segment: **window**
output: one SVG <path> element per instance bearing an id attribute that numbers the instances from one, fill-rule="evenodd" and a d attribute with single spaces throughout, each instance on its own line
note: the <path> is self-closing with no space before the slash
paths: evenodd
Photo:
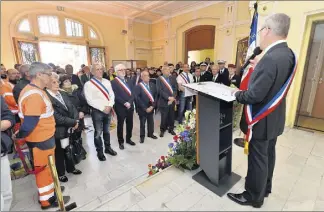
<path id="1" fill-rule="evenodd" d="M 37 61 L 38 52 L 37 48 L 37 44 L 29 42 L 18 41 L 18 48 L 20 51 L 20 63 L 25 64 L 30 64 Z"/>
<path id="2" fill-rule="evenodd" d="M 45 34 L 54 35 L 58 35 L 60 34 L 59 29 L 59 22 L 57 17 L 55 16 L 38 16 L 38 20 L 39 28 L 40 33 Z"/>
<path id="3" fill-rule="evenodd" d="M 19 23 L 18 27 L 18 31 L 23 32 L 30 32 L 30 24 L 27 18 L 25 19 L 24 19 Z"/>
<path id="4" fill-rule="evenodd" d="M 97 35 L 93 29 L 91 27 L 90 30 L 90 38 L 93 39 L 97 39 Z"/>
<path id="5" fill-rule="evenodd" d="M 94 63 L 100 64 L 105 67 L 105 50 L 104 48 L 96 47 L 91 47 L 89 48 L 91 64 L 96 64 Z"/>
<path id="6" fill-rule="evenodd" d="M 69 19 L 66 18 L 65 20 L 66 30 L 67 36 L 78 37 L 83 37 L 83 28 L 82 24 L 73 20 Z"/>

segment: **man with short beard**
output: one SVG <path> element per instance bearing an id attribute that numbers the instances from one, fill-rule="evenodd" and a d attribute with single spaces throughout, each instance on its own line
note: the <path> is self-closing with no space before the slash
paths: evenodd
<path id="1" fill-rule="evenodd" d="M 18 102 L 18 100 L 20 93 L 25 87 L 27 85 L 30 83 L 30 77 L 29 73 L 30 65 L 26 64 L 22 65 L 21 65 L 19 70 L 21 77 L 21 78 L 18 83 L 14 86 L 13 91 L 14 92 L 12 92 L 16 102 Z"/>

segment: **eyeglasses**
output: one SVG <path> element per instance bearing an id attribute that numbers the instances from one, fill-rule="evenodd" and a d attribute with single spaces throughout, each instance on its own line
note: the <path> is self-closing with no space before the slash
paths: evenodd
<path id="1" fill-rule="evenodd" d="M 42 74 L 44 74 L 48 76 L 51 76 L 52 74 L 52 72 L 42 72 Z"/>
<path id="2" fill-rule="evenodd" d="M 270 29 L 271 28 L 264 26 L 266 27 L 263 27 L 259 30 L 257 34 L 259 34 L 263 31 L 262 30 L 266 29 Z"/>

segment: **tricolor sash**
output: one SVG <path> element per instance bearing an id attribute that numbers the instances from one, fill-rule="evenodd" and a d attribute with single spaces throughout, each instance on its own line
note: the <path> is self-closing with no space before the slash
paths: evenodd
<path id="1" fill-rule="evenodd" d="M 286 96 L 295 75 L 297 68 L 297 57 L 294 52 L 292 52 L 294 56 L 295 60 L 295 64 L 292 72 L 287 80 L 276 95 L 259 111 L 256 115 L 252 116 L 252 105 L 245 105 L 244 110 L 245 115 L 248 128 L 247 132 L 245 136 L 244 151 L 245 154 L 248 154 L 248 146 L 250 141 L 252 137 L 252 132 L 253 126 L 272 112 L 273 112 Z"/>
<path id="2" fill-rule="evenodd" d="M 243 73 L 240 86 L 240 90 L 247 90 L 248 88 L 248 86 L 249 80 L 254 69 L 251 65 L 248 65 L 245 69 Z"/>
<path id="3" fill-rule="evenodd" d="M 145 93 L 152 103 L 154 102 L 154 99 L 151 93 L 144 84 L 142 81 L 141 83 L 138 84 L 142 87 L 142 88 Z"/>
<path id="4" fill-rule="evenodd" d="M 191 81 L 187 81 L 189 80 L 189 76 L 188 79 L 185 75 L 184 77 L 183 71 L 180 75 L 185 82 L 185 84 L 191 83 L 189 82 Z"/>
<path id="5" fill-rule="evenodd" d="M 167 87 L 171 94 L 172 96 L 173 94 L 173 90 L 171 86 L 163 76 L 160 76 L 160 78 L 163 84 Z"/>
<path id="6" fill-rule="evenodd" d="M 120 77 L 116 77 L 115 79 L 117 82 L 130 97 L 131 95 L 131 91 L 125 83 L 120 79 L 118 78 Z"/>
<path id="7" fill-rule="evenodd" d="M 93 78 L 90 79 L 90 81 L 94 86 L 98 88 L 98 91 L 99 89 L 101 93 L 105 96 L 108 101 L 110 101 L 109 92 L 108 90 L 100 81 L 93 77 Z M 116 114 L 115 113 L 112 107 L 112 115 Z"/>

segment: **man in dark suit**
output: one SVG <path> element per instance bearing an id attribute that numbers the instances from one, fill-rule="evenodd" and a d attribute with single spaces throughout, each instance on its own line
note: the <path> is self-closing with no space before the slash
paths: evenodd
<path id="1" fill-rule="evenodd" d="M 206 70 L 207 68 L 207 64 L 203 62 L 203 63 L 200 64 L 201 80 L 201 82 L 212 81 L 212 73 L 210 71 Z"/>
<path id="2" fill-rule="evenodd" d="M 159 96 L 158 103 L 158 107 L 161 113 L 160 138 L 161 137 L 163 137 L 166 130 L 168 130 L 170 134 L 175 135 L 174 129 L 175 109 L 175 103 L 177 95 L 177 89 L 178 91 L 176 79 L 170 75 L 170 71 L 169 67 L 165 66 L 162 69 L 163 76 L 158 77 L 156 83 L 158 95 Z"/>
<path id="3" fill-rule="evenodd" d="M 229 73 L 228 69 L 225 66 L 226 61 L 222 60 L 218 60 L 217 62 L 218 62 L 219 73 L 218 74 L 218 83 L 224 84 L 225 85 L 230 86 Z"/>
<path id="4" fill-rule="evenodd" d="M 195 70 L 195 72 L 193 74 L 194 83 L 199 83 L 201 80 L 201 74 L 200 67 L 197 67 Z"/>
<path id="5" fill-rule="evenodd" d="M 260 31 L 260 48 L 264 51 L 264 56 L 258 61 L 250 78 L 248 90 L 244 91 L 235 91 L 234 94 L 238 102 L 246 105 L 251 105 L 252 109 L 252 115 L 255 115 L 278 94 L 280 90 L 293 72 L 295 64 L 295 57 L 292 51 L 287 45 L 286 40 L 290 25 L 290 17 L 281 13 L 270 15 L 266 20 Z M 258 208 L 262 206 L 264 199 L 272 192 L 272 179 L 275 163 L 275 148 L 277 137 L 283 133 L 285 124 L 285 120 L 286 102 L 284 95 L 282 100 L 272 112 L 256 123 L 253 127 L 252 138 L 249 143 L 248 154 L 248 171 L 245 184 L 245 192 L 238 194 L 229 193 L 228 197 L 232 200 L 242 205 L 251 205 Z M 248 131 L 248 127 L 244 112 L 243 114 L 240 126 L 245 135 Z"/>
<path id="6" fill-rule="evenodd" d="M 236 74 L 236 66 L 233 64 L 228 64 L 229 74 L 230 84 L 236 85 L 234 86 L 237 88 L 241 87 L 240 86 L 241 77 L 240 76 Z"/>
<path id="7" fill-rule="evenodd" d="M 88 66 L 84 66 L 83 69 L 84 74 L 81 76 L 81 81 L 82 85 L 83 85 L 92 78 L 92 73 L 91 75 L 90 68 Z"/>
<path id="8" fill-rule="evenodd" d="M 69 64 L 65 66 L 65 70 L 67 74 L 67 75 L 71 77 L 71 81 L 72 85 L 74 84 L 78 86 L 78 88 L 82 88 L 83 86 L 83 84 L 81 82 L 79 77 L 75 74 L 73 74 L 73 66 Z"/>
<path id="9" fill-rule="evenodd" d="M 132 81 L 126 82 L 125 78 L 126 72 L 126 68 L 123 64 L 119 64 L 114 68 L 117 72 L 117 76 L 111 83 L 115 96 L 115 106 L 114 106 L 117 117 L 117 135 L 119 144 L 119 148 L 122 150 L 124 149 L 124 145 L 123 128 L 125 120 L 126 122 L 126 143 L 130 144 L 130 145 L 134 146 L 136 144 L 131 140 L 132 134 L 133 124 L 134 102 L 134 96 L 133 91 L 134 85 Z"/>
<path id="10" fill-rule="evenodd" d="M 136 102 L 137 112 L 139 116 L 140 120 L 140 143 L 144 143 L 145 133 L 145 123 L 147 120 L 147 130 L 148 128 L 147 136 L 153 139 L 157 139 L 157 137 L 153 134 L 154 132 L 154 121 L 153 117 L 154 113 L 154 110 L 156 106 L 156 85 L 150 82 L 149 72 L 147 71 L 143 71 L 142 73 L 141 71 L 141 76 L 142 82 L 139 83 L 136 87 Z"/>

